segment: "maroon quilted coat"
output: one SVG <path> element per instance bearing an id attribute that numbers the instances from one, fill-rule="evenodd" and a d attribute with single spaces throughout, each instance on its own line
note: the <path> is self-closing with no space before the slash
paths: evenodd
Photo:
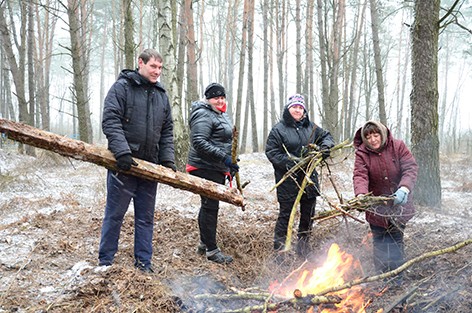
<path id="1" fill-rule="evenodd" d="M 407 204 L 394 206 L 392 200 L 386 205 L 377 207 L 373 210 L 366 211 L 366 220 L 371 224 L 382 227 L 387 228 L 389 222 L 388 218 L 396 220 L 395 222 L 404 224 L 413 217 L 415 210 L 412 200 L 413 189 L 417 178 L 417 174 L 418 166 L 413 156 L 403 141 L 393 138 L 389 129 L 378 122 L 371 121 L 367 123 L 374 123 L 381 127 L 381 129 L 386 130 L 386 138 L 385 143 L 378 152 L 371 149 L 362 141 L 362 127 L 357 131 L 354 138 L 354 147 L 356 148 L 354 170 L 353 176 L 354 190 L 355 195 L 366 194 L 369 192 L 376 196 L 383 196 L 392 195 L 399 187 L 406 186 L 410 191 Z"/>

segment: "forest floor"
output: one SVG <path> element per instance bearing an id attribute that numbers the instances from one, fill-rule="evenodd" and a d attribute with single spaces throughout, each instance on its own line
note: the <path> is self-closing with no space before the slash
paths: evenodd
<path id="1" fill-rule="evenodd" d="M 306 261 L 289 252 L 284 253 L 283 260 L 272 252 L 273 227 L 279 210 L 275 196 L 273 170 L 263 153 L 241 155 L 241 181 L 250 181 L 244 191 L 246 210 L 221 202 L 218 230 L 218 241 L 221 249 L 234 257 L 234 263 L 227 265 L 214 264 L 195 252 L 199 239 L 197 221 L 200 196 L 159 184 L 155 218 L 153 265 L 159 270 L 150 275 L 133 268 L 133 209 L 128 210 L 121 232 L 120 243 L 114 266 L 97 267 L 98 246 L 106 196 L 105 169 L 92 164 L 64 158 L 52 153 L 38 150 L 38 157 L 34 158 L 18 154 L 11 149 L 2 148 L 0 152 L 0 312 L 263 312 L 264 298 L 269 306 L 267 312 L 382 312 L 472 312 L 472 246 L 467 245 L 454 252 L 439 254 L 414 263 L 403 271 L 403 282 L 398 286 L 387 279 L 361 284 L 353 296 L 365 305 L 365 310 L 354 307 L 355 299 L 347 300 L 347 294 L 335 293 L 345 301 L 338 310 L 332 305 L 312 306 L 308 303 L 289 303 L 284 300 L 293 298 L 293 290 L 300 287 L 294 279 L 304 271 L 314 277 L 314 285 L 321 285 L 321 281 L 342 271 L 333 269 L 324 262 L 336 243 L 343 261 L 352 257 L 354 263 L 345 265 L 346 275 L 344 279 L 330 282 L 335 286 L 356 278 L 372 276 L 372 250 L 368 227 L 362 213 L 355 214 L 358 220 L 337 218 L 316 222 L 310 243 L 315 253 Z M 472 238 L 471 216 L 472 212 L 472 160 L 469 155 L 441 156 L 442 210 L 417 206 L 418 215 L 408 223 L 405 233 L 407 261 L 427 253 L 450 247 Z M 344 158 L 335 156 L 330 167 L 335 186 L 346 200 L 352 197 L 352 166 L 353 154 Z M 327 201 L 340 203 L 324 168 L 321 177 L 323 198 L 318 199 L 317 212 L 329 209 Z"/>

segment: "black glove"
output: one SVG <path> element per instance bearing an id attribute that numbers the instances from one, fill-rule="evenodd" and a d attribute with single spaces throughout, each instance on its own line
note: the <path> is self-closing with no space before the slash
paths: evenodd
<path id="1" fill-rule="evenodd" d="M 331 153 L 330 149 L 326 147 L 323 147 L 321 148 L 322 160 L 324 160 L 330 157 L 330 153 Z"/>
<path id="2" fill-rule="evenodd" d="M 175 163 L 171 161 L 163 161 L 161 164 L 162 166 L 172 169 L 175 173 L 177 170 Z"/>
<path id="3" fill-rule="evenodd" d="M 117 158 L 117 162 L 116 164 L 118 168 L 125 171 L 130 170 L 132 165 L 134 165 L 134 166 L 138 165 L 133 159 L 131 154 L 125 154 Z"/>
<path id="4" fill-rule="evenodd" d="M 328 150 L 324 151 L 322 151 L 322 159 L 324 160 L 330 157 L 330 151 Z"/>
<path id="5" fill-rule="evenodd" d="M 230 172 L 234 172 L 235 173 L 239 171 L 239 167 L 236 163 L 232 163 L 232 161 L 231 157 L 227 157 L 224 162 L 224 164 L 228 167 Z"/>

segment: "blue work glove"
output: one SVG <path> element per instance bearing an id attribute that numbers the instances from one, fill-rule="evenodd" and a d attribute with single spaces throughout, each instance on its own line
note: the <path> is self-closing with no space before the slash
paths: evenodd
<path id="1" fill-rule="evenodd" d="M 175 163 L 171 161 L 165 161 L 161 162 L 161 164 L 162 166 L 172 169 L 175 173 L 177 170 Z"/>
<path id="2" fill-rule="evenodd" d="M 239 167 L 236 163 L 232 163 L 232 158 L 230 157 L 226 157 L 225 161 L 224 159 L 224 164 L 228 167 L 230 172 L 234 172 L 235 173 L 239 171 Z"/>
<path id="3" fill-rule="evenodd" d="M 403 205 L 407 203 L 409 191 L 408 188 L 404 187 L 401 187 L 393 194 L 394 198 L 394 205 Z"/>
<path id="4" fill-rule="evenodd" d="M 133 159 L 131 154 L 125 154 L 117 158 L 117 162 L 116 164 L 118 168 L 125 171 L 130 170 L 132 165 L 134 165 L 134 166 L 138 165 Z"/>

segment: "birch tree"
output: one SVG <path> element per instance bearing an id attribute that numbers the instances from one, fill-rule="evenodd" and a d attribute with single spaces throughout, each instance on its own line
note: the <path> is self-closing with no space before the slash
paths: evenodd
<path id="1" fill-rule="evenodd" d="M 173 28 L 174 23 L 171 18 L 176 16 L 175 12 L 172 12 L 171 0 L 159 1 L 158 13 L 157 11 L 159 26 L 159 47 L 164 59 L 163 66 L 164 70 L 161 78 L 167 91 L 172 110 L 174 125 L 174 135 L 175 157 L 176 165 L 183 171 L 187 160 L 189 145 L 189 139 L 187 129 L 182 116 L 182 102 L 180 97 L 176 73 L 177 68 L 176 59 L 176 53 L 175 49 L 177 40 L 174 35 L 176 32 Z"/>

